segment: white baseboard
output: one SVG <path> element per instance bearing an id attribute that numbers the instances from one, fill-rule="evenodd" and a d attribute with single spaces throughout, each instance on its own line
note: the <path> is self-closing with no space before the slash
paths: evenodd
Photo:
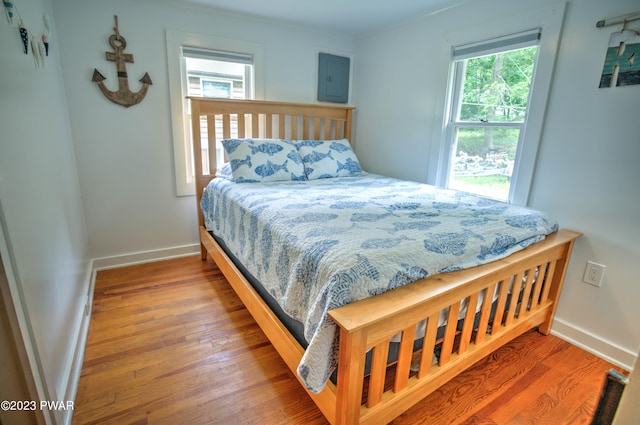
<path id="1" fill-rule="evenodd" d="M 93 270 L 100 270 L 113 268 L 162 260 L 200 254 L 200 244 L 193 244 L 160 249 L 156 250 L 142 251 L 131 253 L 107 257 L 97 258 L 93 260 Z"/>
<path id="2" fill-rule="evenodd" d="M 96 273 L 93 269 L 93 261 L 90 268 L 87 292 L 86 303 L 79 313 L 81 316 L 73 358 L 71 359 L 67 383 L 64 400 L 75 402 L 76 397 L 83 364 L 84 356 L 90 321 L 96 277 Z M 72 421 L 73 411 L 64 411 L 62 423 L 66 425 L 70 425 Z"/>
<path id="3" fill-rule="evenodd" d="M 637 353 L 623 347 L 621 347 L 601 337 L 579 328 L 572 324 L 564 321 L 556 317 L 553 323 L 551 333 L 552 334 L 576 346 L 628 371 L 632 370 L 637 357 Z"/>

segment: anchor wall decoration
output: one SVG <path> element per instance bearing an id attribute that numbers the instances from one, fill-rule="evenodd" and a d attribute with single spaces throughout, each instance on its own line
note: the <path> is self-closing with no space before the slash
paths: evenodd
<path id="1" fill-rule="evenodd" d="M 109 44 L 113 48 L 114 52 L 105 52 L 106 60 L 116 62 L 118 81 L 119 86 L 117 91 L 110 91 L 103 81 L 107 79 L 95 68 L 94 71 L 92 81 L 97 83 L 98 86 L 107 99 L 117 104 L 127 107 L 140 103 L 145 97 L 152 82 L 148 72 L 139 80 L 142 84 L 142 88 L 137 92 L 133 92 L 129 89 L 128 78 L 126 68 L 126 63 L 133 63 L 134 59 L 132 54 L 124 53 L 126 46 L 126 39 L 120 35 L 118 25 L 118 17 L 115 15 L 115 33 L 109 37 Z"/>

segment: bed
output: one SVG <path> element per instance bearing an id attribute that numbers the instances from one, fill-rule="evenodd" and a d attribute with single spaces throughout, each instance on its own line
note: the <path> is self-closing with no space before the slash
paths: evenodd
<path id="1" fill-rule="evenodd" d="M 190 98 L 195 177 L 202 258 L 211 257 L 296 377 L 331 424 L 388 423 L 449 380 L 507 342 L 536 326 L 543 335 L 550 331 L 574 241 L 581 234 L 561 228 L 546 214 L 363 172 L 350 147 L 353 107 L 332 105 Z M 514 232 L 504 235 L 502 230 L 481 234 L 497 221 L 507 222 Z M 444 212 L 464 210 L 472 211 L 470 217 L 457 215 L 454 224 L 445 224 Z M 416 209 L 428 197 L 431 203 L 425 211 Z M 414 236 L 416 231 L 437 237 L 428 239 Z M 215 164 L 226 163 L 218 171 Z M 375 228 L 366 225 L 375 220 Z"/>

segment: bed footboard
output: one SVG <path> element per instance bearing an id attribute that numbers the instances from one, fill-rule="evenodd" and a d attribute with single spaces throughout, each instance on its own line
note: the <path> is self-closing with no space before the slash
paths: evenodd
<path id="1" fill-rule="evenodd" d="M 504 259 L 482 266 L 456 272 L 436 275 L 381 295 L 333 310 L 329 314 L 340 329 L 340 350 L 335 424 L 376 423 L 387 423 L 455 376 L 512 339 L 537 326 L 541 333 L 549 333 L 574 241 L 581 234 L 561 229 L 542 242 Z M 400 333 L 401 337 L 398 359 L 392 366 L 386 365 L 391 338 Z M 414 351 L 415 329 L 426 319 L 426 325 L 421 350 Z M 447 318 L 443 336 L 436 338 L 441 314 Z M 365 356 L 371 350 L 371 373 L 365 377 Z"/>

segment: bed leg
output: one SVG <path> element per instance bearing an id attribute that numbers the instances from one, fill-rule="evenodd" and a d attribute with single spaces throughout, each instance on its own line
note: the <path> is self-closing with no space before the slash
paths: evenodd
<path id="1" fill-rule="evenodd" d="M 207 259 L 207 251 L 204 245 L 201 242 L 200 246 L 201 250 L 201 260 L 203 260 L 203 261 Z"/>
<path id="2" fill-rule="evenodd" d="M 552 322 L 548 321 L 538 326 L 538 332 L 546 336 L 548 336 L 550 333 L 551 323 Z"/>
<path id="3" fill-rule="evenodd" d="M 354 333 L 347 332 L 343 329 L 340 329 L 340 341 L 338 371 L 338 375 L 335 423 L 339 425 L 346 425 L 357 424 L 359 421 L 364 371 L 364 360 L 366 349 L 363 349 L 366 340 L 362 331 L 358 331 Z"/>

